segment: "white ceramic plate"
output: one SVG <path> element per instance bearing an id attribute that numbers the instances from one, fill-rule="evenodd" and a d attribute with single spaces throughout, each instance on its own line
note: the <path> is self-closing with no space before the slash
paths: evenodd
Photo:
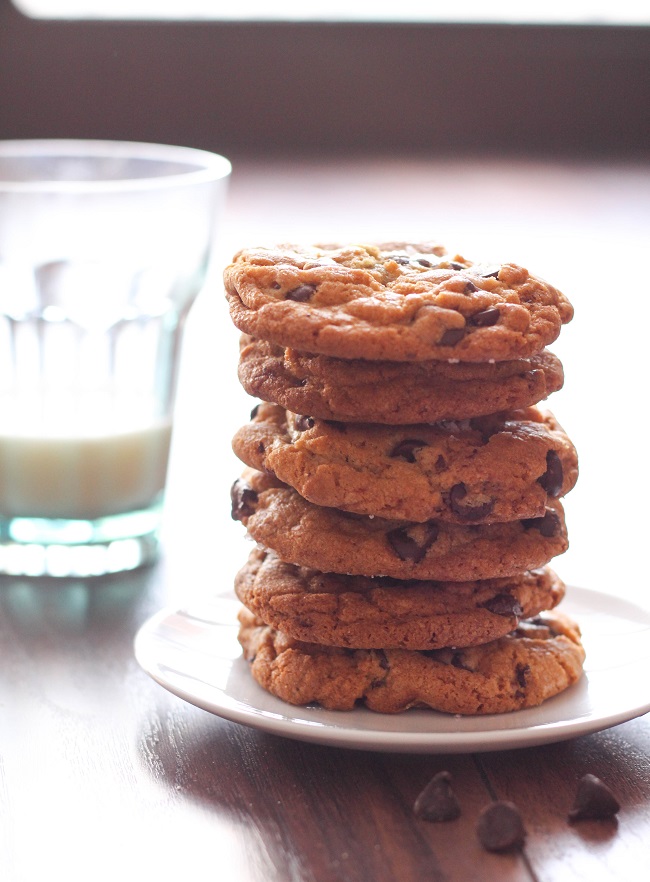
<path id="1" fill-rule="evenodd" d="M 584 678 L 567 691 L 536 708 L 500 715 L 461 717 L 416 709 L 395 715 L 382 715 L 362 708 L 347 712 L 328 711 L 318 707 L 294 707 L 271 696 L 254 682 L 237 641 L 237 612 L 240 605 L 231 593 L 187 610 L 162 610 L 142 626 L 135 640 L 135 654 L 140 665 L 152 678 L 175 695 L 225 719 L 290 738 L 341 747 L 398 752 L 455 753 L 509 749 L 559 741 L 611 727 L 650 711 L 650 695 L 646 687 L 650 674 L 650 612 L 626 600 L 572 586 L 561 608 L 579 622 L 587 655 Z"/>

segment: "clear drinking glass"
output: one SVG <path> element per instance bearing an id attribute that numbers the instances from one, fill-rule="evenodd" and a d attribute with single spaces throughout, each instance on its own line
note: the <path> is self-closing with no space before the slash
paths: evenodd
<path id="1" fill-rule="evenodd" d="M 231 169 L 225 157 L 192 148 L 121 142 L 34 140 L 0 142 L 0 572 L 27 575 L 98 575 L 135 568 L 157 557 L 182 332 L 187 314 L 203 284 Z"/>

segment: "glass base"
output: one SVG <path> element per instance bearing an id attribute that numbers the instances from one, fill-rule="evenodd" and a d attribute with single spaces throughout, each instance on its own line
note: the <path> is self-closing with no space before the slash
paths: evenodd
<path id="1" fill-rule="evenodd" d="M 146 509 L 89 520 L 57 519 L 18 517 L 9 519 L 0 515 L 0 573 L 16 576 L 91 577 L 132 570 L 156 561 L 160 550 L 160 530 L 163 504 L 159 503 Z"/>

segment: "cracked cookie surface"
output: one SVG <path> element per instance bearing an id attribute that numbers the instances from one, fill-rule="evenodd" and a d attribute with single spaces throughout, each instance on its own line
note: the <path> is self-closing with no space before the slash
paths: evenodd
<path id="1" fill-rule="evenodd" d="M 273 476 L 247 469 L 231 490 L 232 516 L 243 523 L 254 540 L 276 552 L 284 561 L 322 571 L 374 576 L 379 575 L 402 579 L 427 579 L 457 581 L 499 578 L 542 566 L 567 549 L 568 543 L 562 506 L 558 500 L 550 501 L 542 517 L 502 523 L 459 525 L 436 520 L 419 523 L 352 514 L 312 504 Z"/>
<path id="2" fill-rule="evenodd" d="M 525 359 L 488 363 L 451 363 L 440 361 L 399 362 L 338 359 L 285 348 L 242 334 L 238 370 L 239 381 L 250 395 L 282 406 L 296 413 L 306 413 L 325 419 L 392 424 L 427 423 L 445 419 L 464 419 L 536 404 L 563 387 L 564 377 L 562 365 L 557 356 L 547 350 Z"/>
<path id="3" fill-rule="evenodd" d="M 571 686 L 580 678 L 585 655 L 578 626 L 568 617 L 556 611 L 525 620 L 510 634 L 480 646 L 466 648 L 423 651 L 400 649 L 348 649 L 301 642 L 275 630 L 245 608 L 240 613 L 239 639 L 255 680 L 266 690 L 286 702 L 296 705 L 318 704 L 332 710 L 349 710 L 360 704 L 381 713 L 397 713 L 412 708 L 429 708 L 447 713 L 469 715 L 503 713 L 536 706 Z"/>
<path id="4" fill-rule="evenodd" d="M 370 424 L 332 422 L 288 412 L 276 405 L 262 404 L 254 410 L 251 421 L 239 430 L 232 441 L 235 454 L 246 464 L 256 470 L 270 472 L 314 504 L 361 514 L 421 522 L 436 519 L 462 524 L 510 521 L 543 516 L 548 499 L 562 497 L 574 487 L 578 473 L 577 454 L 571 442 L 550 412 L 532 408 L 463 421 L 446 421 L 435 424 L 394 427 Z"/>
<path id="5" fill-rule="evenodd" d="M 522 619 L 555 607 L 564 596 L 565 586 L 550 568 L 526 572 L 510 578 L 468 582 L 402 581 L 378 577 L 374 578 L 326 573 L 285 563 L 272 552 L 256 547 L 235 578 L 235 591 L 240 601 L 267 624 L 298 640 L 314 643 L 356 648 L 436 649 L 450 646 L 463 647 L 489 642 L 512 631 Z"/>
<path id="6" fill-rule="evenodd" d="M 571 320 L 574 308 L 560 291 L 516 264 L 481 265 L 459 256 L 448 255 L 443 247 L 430 243 L 388 243 L 377 245 L 356 245 L 303 247 L 294 245 L 248 249 L 238 252 L 223 274 L 232 321 L 247 334 L 285 346 L 341 358 L 404 361 L 432 360 L 480 362 L 510 360 L 538 353 L 557 338 L 563 325 Z"/>

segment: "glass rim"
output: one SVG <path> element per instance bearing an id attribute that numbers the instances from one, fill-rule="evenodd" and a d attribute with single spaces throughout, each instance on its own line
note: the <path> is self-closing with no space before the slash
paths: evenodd
<path id="1" fill-rule="evenodd" d="M 210 183 L 227 178 L 233 170 L 230 161 L 222 155 L 200 148 L 144 142 L 101 139 L 21 139 L 17 140 L 0 140 L 0 193 L 45 193 L 130 192 L 189 186 Z M 90 179 L 60 179 L 43 177 L 30 180 L 12 180 L 4 175 L 1 165 L 3 159 L 58 158 L 65 159 L 85 158 L 92 159 L 111 159 L 130 158 L 135 160 L 157 162 L 166 161 L 188 166 L 186 170 L 144 177 L 117 177 Z"/>

